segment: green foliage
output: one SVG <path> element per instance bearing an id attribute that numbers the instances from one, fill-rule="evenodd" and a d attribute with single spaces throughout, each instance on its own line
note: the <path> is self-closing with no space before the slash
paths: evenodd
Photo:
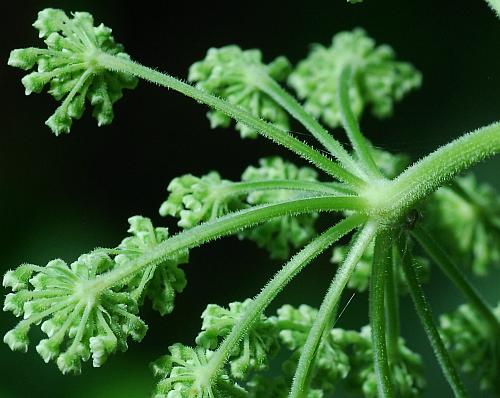
<path id="1" fill-rule="evenodd" d="M 61 10 L 48 8 L 40 12 L 33 26 L 39 31 L 39 37 L 44 39 L 47 49 L 29 48 L 13 50 L 10 55 L 8 64 L 28 71 L 37 65 L 37 70 L 25 76 L 22 80 L 27 95 L 33 92 L 40 93 L 46 85 L 50 85 L 49 93 L 57 100 L 63 100 L 61 104 L 46 122 L 54 134 L 69 133 L 73 119 L 78 119 L 84 114 L 86 100 L 94 106 L 93 115 L 97 120 L 99 126 L 109 124 L 113 119 L 113 103 L 122 97 L 122 91 L 126 88 L 131 89 L 136 86 L 138 79 L 128 74 L 104 69 L 98 64 L 97 57 L 101 51 L 125 59 L 129 59 L 122 46 L 114 41 L 110 29 L 102 24 L 95 27 L 92 15 L 85 12 L 75 12 L 71 19 Z"/>
<path id="2" fill-rule="evenodd" d="M 289 83 L 297 92 L 299 98 L 304 99 L 306 110 L 316 117 L 321 119 L 331 127 L 337 127 L 340 123 L 341 117 L 338 96 L 340 74 L 345 66 L 354 66 L 353 84 L 349 93 L 353 112 L 356 116 L 360 116 L 364 109 L 369 105 L 373 114 L 378 117 L 390 116 L 393 111 L 393 103 L 402 99 L 406 93 L 421 85 L 421 75 L 415 68 L 408 63 L 396 61 L 394 52 L 391 47 L 384 45 L 376 46 L 374 40 L 367 36 L 364 30 L 358 28 L 350 32 L 340 32 L 334 36 L 330 47 L 315 45 L 308 57 L 299 63 L 288 79 Z"/>
<path id="3" fill-rule="evenodd" d="M 286 58 L 280 56 L 266 66 L 262 61 L 262 52 L 256 49 L 242 51 L 240 47 L 232 45 L 223 47 L 219 49 L 213 48 L 209 49 L 205 58 L 201 61 L 194 63 L 189 70 L 189 81 L 196 82 L 196 86 L 201 89 L 224 99 L 231 103 L 243 108 L 257 117 L 269 121 L 286 130 L 289 126 L 287 113 L 272 99 L 261 91 L 258 82 L 260 75 L 265 75 L 277 81 L 285 81 L 291 70 L 291 66 Z M 207 113 L 212 128 L 221 127 L 229 127 L 232 118 L 218 110 L 212 110 Z M 245 124 L 237 122 L 236 127 L 242 138 L 257 138 L 257 131 Z"/>
<path id="4" fill-rule="evenodd" d="M 209 116 L 212 126 L 228 126 L 233 118 L 242 137 L 251 137 L 259 133 L 309 161 L 312 167 L 299 167 L 279 157 L 262 158 L 257 167 L 247 167 L 238 183 L 224 179 L 215 171 L 201 177 L 186 175 L 174 179 L 168 186 L 169 195 L 160 208 L 160 214 L 177 217 L 182 231 L 173 236 L 141 215 L 129 218 L 129 235 L 114 249 L 96 249 L 68 265 L 59 258 L 42 267 L 26 263 L 6 273 L 2 284 L 14 291 L 6 296 L 4 309 L 23 319 L 3 338 L 12 350 L 28 351 L 30 327 L 37 324 L 48 335 L 35 348 L 46 362 L 55 360 L 63 373 L 80 373 L 82 362 L 92 357 L 94 366 L 101 366 L 112 352 L 127 350 L 128 339 L 142 340 L 148 328 L 137 314 L 146 297 L 163 316 L 173 310 L 175 296 L 186 287 L 186 277 L 179 265 L 187 262 L 189 250 L 217 238 L 237 233 L 269 251 L 271 258 L 288 259 L 292 251 L 300 249 L 253 299 L 230 303 L 228 309 L 211 303 L 202 314 L 203 323 L 194 348 L 176 343 L 151 367 L 159 380 L 155 398 L 326 398 L 340 386 L 368 398 L 396 396 L 406 398 L 420 397 L 424 387 L 421 358 L 407 347 L 399 332 L 398 291 L 409 291 L 435 354 L 456 397 L 466 396 L 444 344 L 465 372 L 477 371 L 483 388 L 498 391 L 498 331 L 500 327 L 500 307 L 493 311 L 473 289 L 438 242 L 424 234 L 418 219 L 406 220 L 428 199 L 424 214 L 427 225 L 455 258 L 469 264 L 474 273 L 483 274 L 500 259 L 500 199 L 490 187 L 478 184 L 473 177 L 457 178 L 453 185 L 434 191 L 474 164 L 500 152 L 500 123 L 494 123 L 455 140 L 409 167 L 406 155 L 388 153 L 374 146 L 361 134 L 358 119 L 367 106 L 379 118 L 392 114 L 394 102 L 422 83 L 420 73 L 408 63 L 396 61 L 394 52 L 386 45 L 379 46 L 360 29 L 336 34 L 330 48 L 319 46 L 290 74 L 290 64 L 282 56 L 266 66 L 259 50 L 244 51 L 235 46 L 209 50 L 205 59 L 191 66 L 189 77 L 196 87 L 132 61 L 103 24 L 95 28 L 91 14 L 75 12 L 70 19 L 62 10 L 48 9 L 41 11 L 34 25 L 49 48 L 13 50 L 8 64 L 27 70 L 38 69 L 22 79 L 28 93 L 39 92 L 50 83 L 49 93 L 63 102 L 47 123 L 56 134 L 69 132 L 73 119 L 82 116 L 87 99 L 92 105 L 99 125 L 112 122 L 112 104 L 140 78 L 177 91 L 210 106 Z M 352 231 L 354 238 L 348 251 L 341 243 L 334 248 L 332 261 L 340 265 L 319 310 L 306 305 L 281 307 L 272 318 L 263 314 L 277 294 L 312 260 Z M 430 272 L 426 258 L 412 257 L 413 237 L 467 298 L 469 305 L 441 318 L 442 343 L 419 282 Z M 359 331 L 332 327 L 336 309 L 345 286 L 365 291 L 370 280 L 370 324 Z M 288 114 L 303 125 L 330 153 L 326 155 L 288 133 Z M 352 154 L 329 135 L 316 118 L 335 128 L 342 121 L 353 149 Z M 337 222 L 317 237 L 314 225 L 320 211 L 338 212 Z M 276 83 L 287 78 L 305 104 L 305 109 Z M 394 265 L 396 284 L 384 271 L 380 266 Z M 316 168 L 339 180 L 319 181 Z"/>
<path id="5" fill-rule="evenodd" d="M 455 261 L 470 269 L 477 275 L 486 275 L 491 267 L 500 264 L 500 196 L 492 187 L 485 183 L 479 184 L 473 174 L 462 177 L 458 177 L 452 185 L 440 188 L 430 199 L 424 215 L 429 229 L 435 234 L 440 237 L 447 250 L 452 254 Z"/>
<path id="6" fill-rule="evenodd" d="M 482 390 L 493 390 L 496 395 L 500 394 L 500 371 L 498 337 L 498 330 L 493 331 L 477 311 L 475 311 L 470 305 L 462 304 L 452 313 L 440 315 L 440 333 L 456 364 L 463 372 L 472 374 L 479 378 L 480 382 L 480 386 Z M 494 311 L 497 318 L 500 320 L 500 305 L 497 305 Z"/>
<path id="7" fill-rule="evenodd" d="M 285 259 L 289 257 L 291 250 L 301 247 L 315 235 L 314 223 L 318 215 L 314 213 L 296 216 L 287 216 L 271 220 L 260 226 L 242 231 L 239 236 L 243 238 L 247 238 L 256 242 L 258 246 L 267 249 L 270 253 L 272 259 Z M 242 181 L 275 180 L 290 180 L 317 181 L 317 173 L 309 167 L 299 167 L 278 157 L 260 159 L 258 167 L 250 166 L 245 170 L 242 176 Z M 252 205 L 283 202 L 305 194 L 287 190 L 270 190 L 266 191 L 254 191 L 247 196 L 247 202 Z"/>

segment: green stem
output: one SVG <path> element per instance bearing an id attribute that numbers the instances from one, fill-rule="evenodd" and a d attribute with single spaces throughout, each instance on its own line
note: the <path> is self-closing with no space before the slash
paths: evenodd
<path id="1" fill-rule="evenodd" d="M 353 215 L 332 227 L 311 242 L 292 258 L 270 281 L 255 298 L 245 314 L 242 318 L 233 328 L 230 333 L 210 359 L 208 371 L 210 378 L 214 378 L 222 368 L 234 348 L 241 340 L 255 321 L 276 296 L 306 265 L 340 238 L 367 220 L 365 215 Z"/>
<path id="2" fill-rule="evenodd" d="M 336 157 L 339 162 L 351 173 L 359 175 L 361 171 L 351 156 L 337 140 L 313 117 L 298 103 L 296 99 L 287 92 L 273 79 L 266 74 L 257 73 L 255 77 L 255 82 L 259 88 L 273 99 L 305 127 L 332 155 Z"/>
<path id="3" fill-rule="evenodd" d="M 232 213 L 184 231 L 158 244 L 142 255 L 123 266 L 101 275 L 87 288 L 102 291 L 117 284 L 125 278 L 148 266 L 157 265 L 163 262 L 169 257 L 182 250 L 192 248 L 214 239 L 232 234 L 244 228 L 264 222 L 272 218 L 287 215 L 292 215 L 322 211 L 352 210 L 357 211 L 364 209 L 365 205 L 362 200 L 354 197 L 339 197 L 323 196 L 321 197 L 303 198 L 280 203 L 258 206 Z"/>
<path id="4" fill-rule="evenodd" d="M 236 182 L 224 187 L 224 193 L 228 195 L 241 195 L 256 191 L 269 190 L 287 190 L 304 191 L 334 195 L 338 195 L 340 194 L 345 195 L 345 189 L 344 192 L 339 189 L 326 183 L 312 181 L 294 180 L 264 180 L 260 181 Z"/>
<path id="5" fill-rule="evenodd" d="M 332 326 L 332 318 L 341 295 L 354 269 L 362 255 L 376 234 L 377 228 L 376 223 L 368 222 L 359 234 L 352 245 L 342 265 L 339 267 L 322 303 L 316 318 L 309 333 L 301 354 L 293 381 L 289 398 L 302 398 L 306 392 L 308 387 L 309 374 L 319 345 L 326 329 Z"/>
<path id="6" fill-rule="evenodd" d="M 353 147 L 359 159 L 366 170 L 369 173 L 374 177 L 382 179 L 383 177 L 379 169 L 375 163 L 371 154 L 369 145 L 360 130 L 358 121 L 353 112 L 351 106 L 349 91 L 353 73 L 351 65 L 346 65 L 342 70 L 339 79 L 339 84 L 338 97 L 342 124 Z"/>
<path id="7" fill-rule="evenodd" d="M 384 300 L 386 284 L 387 269 L 391 267 L 391 257 L 392 237 L 390 231 L 384 229 L 377 237 L 375 243 L 372 271 L 370 282 L 369 307 L 372 340 L 374 367 L 377 380 L 377 385 L 378 393 L 380 398 L 389 398 L 394 397 L 391 374 L 388 360 L 387 351 L 385 313 L 385 304 Z"/>
<path id="8" fill-rule="evenodd" d="M 384 211 L 391 212 L 397 211 L 402 212 L 409 210 L 416 202 L 422 199 L 461 172 L 479 162 L 500 152 L 500 123 L 493 123 L 461 137 L 442 147 L 419 161 L 406 170 L 392 182 L 388 182 L 386 187 L 376 186 L 369 188 L 367 193 L 375 207 L 385 207 Z"/>
<path id="9" fill-rule="evenodd" d="M 419 281 L 408 253 L 407 252 L 408 248 L 406 244 L 403 250 L 402 262 L 403 268 L 411 297 L 414 303 L 415 308 L 429 340 L 435 355 L 440 365 L 444 375 L 453 391 L 455 397 L 468 397 L 465 389 L 459 377 L 456 369 L 444 345 L 434 321 L 431 310 L 429 306 L 423 290 Z"/>
<path id="10" fill-rule="evenodd" d="M 389 363 L 393 364 L 397 362 L 398 350 L 398 342 L 400 334 L 399 315 L 399 302 L 397 278 L 398 277 L 397 258 L 397 246 L 393 244 L 392 247 L 392 258 L 391 264 L 388 264 L 387 271 L 387 276 L 385 288 L 385 315 L 387 320 L 386 325 L 387 349 L 388 353 Z"/>
<path id="11" fill-rule="evenodd" d="M 410 232 L 434 262 L 440 267 L 442 271 L 462 293 L 473 307 L 484 318 L 488 325 L 490 334 L 495 337 L 500 334 L 500 323 L 493 312 L 491 308 L 476 289 L 469 283 L 460 269 L 434 238 L 422 226 L 418 226 Z"/>
<path id="12" fill-rule="evenodd" d="M 264 136 L 282 145 L 311 162 L 317 167 L 334 177 L 353 186 L 363 186 L 364 182 L 312 148 L 292 136 L 287 132 L 273 125 L 255 117 L 250 113 L 241 108 L 194 87 L 168 75 L 126 59 L 117 57 L 106 53 L 100 53 L 96 61 L 104 68 L 114 71 L 126 73 L 165 87 L 170 88 L 226 114 L 236 120 L 254 129 Z"/>

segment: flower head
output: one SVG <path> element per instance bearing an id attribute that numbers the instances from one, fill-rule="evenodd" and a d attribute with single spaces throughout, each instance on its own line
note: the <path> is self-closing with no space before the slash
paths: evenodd
<path id="1" fill-rule="evenodd" d="M 276 58 L 272 63 L 265 65 L 262 61 L 262 53 L 256 49 L 243 51 L 237 46 L 232 45 L 217 49 L 213 48 L 209 49 L 205 58 L 191 66 L 189 73 L 189 80 L 196 83 L 197 87 L 222 98 L 233 104 L 241 107 L 258 117 L 273 123 L 282 128 L 288 129 L 288 120 L 286 112 L 272 99 L 260 90 L 258 83 L 259 74 L 265 74 L 279 82 L 287 78 L 291 68 L 289 62 L 283 57 Z M 231 118 L 223 113 L 213 110 L 207 113 L 212 128 L 221 126 L 228 127 L 231 122 Z M 242 138 L 254 138 L 258 135 L 255 130 L 241 123 L 237 123 L 236 127 Z"/>
<path id="2" fill-rule="evenodd" d="M 98 60 L 99 54 L 106 53 L 119 57 L 129 59 L 122 46 L 114 41 L 110 29 L 102 24 L 96 27 L 91 14 L 84 12 L 75 12 L 69 18 L 63 10 L 48 8 L 40 12 L 33 26 L 39 31 L 39 37 L 44 39 L 48 49 L 33 48 L 17 49 L 11 52 L 8 64 L 28 71 L 36 66 L 38 70 L 25 76 L 22 80 L 27 94 L 40 93 L 48 83 L 50 87 L 48 91 L 56 100 L 63 101 L 46 123 L 56 135 L 63 133 L 69 133 L 73 119 L 79 119 L 83 114 L 87 100 L 94 107 L 93 115 L 97 120 L 99 126 L 111 123 L 113 116 L 113 103 L 122 97 L 122 89 L 135 87 L 138 79 L 128 74 L 107 70 L 100 66 Z"/>
<path id="3" fill-rule="evenodd" d="M 340 32 L 334 36 L 330 47 L 316 45 L 306 59 L 300 62 L 294 71 L 289 77 L 289 84 L 296 90 L 299 97 L 305 100 L 305 108 L 316 117 L 321 119 L 332 128 L 340 124 L 340 110 L 338 98 L 339 78 L 344 67 L 351 66 L 354 70 L 350 93 L 351 105 L 356 116 L 360 116 L 364 109 L 369 105 L 374 116 L 383 117 L 392 115 L 393 103 L 401 99 L 407 92 L 421 85 L 421 74 L 411 65 L 407 63 L 396 61 L 394 52 L 391 47 L 384 45 L 376 46 L 374 41 L 361 29 L 356 29 L 350 32 Z"/>

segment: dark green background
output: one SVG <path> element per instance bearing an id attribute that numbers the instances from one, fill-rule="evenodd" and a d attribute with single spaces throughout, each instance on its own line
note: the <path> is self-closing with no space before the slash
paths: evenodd
<path id="1" fill-rule="evenodd" d="M 74 124 L 71 135 L 55 138 L 43 123 L 57 106 L 48 94 L 25 96 L 20 82 L 23 72 L 5 66 L 10 49 L 42 45 L 31 25 L 43 7 L 61 7 L 68 11 L 89 11 L 114 30 L 115 36 L 136 60 L 185 79 L 189 64 L 203 57 L 209 47 L 236 43 L 245 48 L 261 48 L 267 61 L 284 53 L 295 63 L 307 54 L 310 42 L 328 43 L 335 32 L 361 25 L 379 42 L 392 44 L 401 59 L 413 62 L 424 74 L 424 86 L 397 106 L 395 117 L 381 122 L 368 116 L 363 119 L 363 129 L 376 145 L 418 157 L 463 133 L 498 119 L 500 112 L 500 22 L 480 0 L 438 2 L 434 0 L 406 1 L 366 0 L 366 4 L 351 6 L 342 1 L 246 2 L 182 2 L 66 1 L 20 1 L 4 4 L 0 27 L 0 83 L 2 123 L 0 139 L 0 273 L 23 262 L 43 264 L 57 256 L 69 261 L 97 246 L 114 246 L 125 236 L 127 217 L 141 213 L 158 223 L 165 223 L 156 212 L 164 197 L 167 183 L 175 176 L 187 172 L 198 174 L 217 168 L 226 178 L 236 179 L 248 164 L 255 164 L 259 157 L 286 153 L 264 139 L 242 142 L 232 130 L 210 131 L 204 115 L 206 108 L 176 94 L 143 82 L 115 105 L 116 117 L 112 126 L 98 128 L 89 113 Z M 129 352 L 113 356 L 101 370 L 86 366 L 81 377 L 61 376 L 53 364 L 45 365 L 32 347 L 28 354 L 11 353 L 5 344 L 0 344 L 0 398 L 51 397 L 146 398 L 154 384 L 147 365 L 174 342 L 192 343 L 200 324 L 199 316 L 207 302 L 222 304 L 254 295 L 279 266 L 250 243 L 230 238 L 193 251 L 187 271 L 190 284 L 178 298 L 175 312 L 162 319 L 145 306 L 143 315 L 151 327 L 142 344 L 131 343 Z M 272 309 L 285 302 L 318 306 L 333 271 L 324 255 L 281 295 Z M 431 354 L 406 297 L 403 301 L 402 328 L 410 346 L 423 354 L 428 381 L 427 397 L 451 396 Z M 436 312 L 448 311 L 461 301 L 453 288 L 436 272 L 427 290 Z M 366 295 L 357 295 L 338 325 L 357 328 L 367 322 Z M 487 180 L 500 187 L 498 158 L 476 168 L 480 180 Z M 497 274 L 487 280 L 474 280 L 491 301 L 498 300 Z M 14 316 L 0 312 L 0 336 L 15 325 Z M 343 140 L 341 130 L 334 132 Z"/>

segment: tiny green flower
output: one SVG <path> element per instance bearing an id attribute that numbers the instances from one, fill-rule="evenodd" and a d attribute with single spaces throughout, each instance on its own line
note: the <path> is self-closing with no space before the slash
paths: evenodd
<path id="1" fill-rule="evenodd" d="M 173 257 L 166 259 L 160 264 L 150 266 L 145 270 L 136 274 L 127 284 L 128 289 L 130 289 L 134 298 L 139 301 L 146 296 L 151 300 L 153 308 L 158 311 L 163 315 L 172 312 L 174 305 L 174 300 L 177 293 L 181 293 L 186 286 L 187 282 L 184 271 L 177 266 L 188 262 L 188 252 L 184 251 Z M 142 216 L 134 216 L 129 218 L 130 229 L 127 231 L 133 235 L 124 239 L 117 248 L 119 254 L 115 258 L 117 265 L 123 265 L 141 255 L 168 238 L 168 228 L 154 227 L 150 219 Z"/>
<path id="2" fill-rule="evenodd" d="M 499 354 L 496 339 L 499 335 L 493 336 L 490 335 L 488 325 L 478 312 L 473 309 L 470 305 L 463 304 L 451 313 L 441 315 L 440 320 L 440 332 L 444 342 L 448 349 L 455 363 L 463 372 L 472 374 L 478 377 L 480 381 L 480 386 L 482 390 L 492 390 L 496 394 L 500 393 L 500 377 Z M 494 310 L 495 315 L 500 322 L 500 303 Z"/>
<path id="3" fill-rule="evenodd" d="M 29 343 L 28 333 L 32 325 L 41 324 L 41 330 L 47 334 L 47 338 L 40 341 L 36 348 L 38 352 L 46 362 L 56 359 L 62 373 L 79 373 L 81 369 L 81 360 L 86 361 L 92 354 L 94 366 L 101 366 L 109 354 L 119 349 L 126 350 L 128 336 L 139 342 L 146 333 L 147 327 L 137 315 L 138 309 L 136 301 L 127 293 L 119 293 L 109 289 L 100 292 L 93 283 L 97 277 L 115 267 L 114 261 L 104 253 L 90 253 L 82 256 L 69 267 L 63 260 L 53 260 L 44 267 L 22 265 L 16 270 L 8 272 L 4 278 L 4 286 L 16 286 L 15 293 L 7 294 L 4 305 L 4 310 L 11 311 L 17 316 L 24 315 L 24 319 L 13 329 L 4 336 L 4 341 L 13 350 L 26 351 Z M 13 282 L 17 279 L 24 284 Z M 28 279 L 27 275 L 35 274 Z"/>
<path id="4" fill-rule="evenodd" d="M 351 106 L 355 115 L 360 116 L 364 109 L 369 105 L 373 114 L 378 117 L 383 117 L 391 115 L 393 110 L 393 103 L 403 98 L 406 93 L 421 85 L 421 74 L 411 65 L 407 63 L 396 61 L 394 51 L 387 45 L 376 46 L 374 41 L 361 29 L 356 29 L 350 32 L 340 32 L 334 36 L 330 47 L 316 45 L 307 58 L 299 63 L 288 79 L 289 84 L 296 90 L 299 97 L 305 100 L 305 108 L 314 116 L 322 119 L 328 126 L 337 127 L 340 123 L 341 118 L 338 98 L 339 82 L 342 70 L 347 66 L 351 66 L 354 70 L 350 93 Z"/>
<path id="5" fill-rule="evenodd" d="M 269 360 L 275 355 L 278 349 L 277 338 L 277 330 L 272 322 L 262 314 L 249 331 L 239 346 L 231 355 L 230 362 L 232 376 L 238 379 L 242 379 L 251 371 L 261 371 L 267 369 Z M 196 339 L 196 343 L 203 347 L 213 349 L 217 348 L 222 338 L 226 337 L 244 314 L 247 309 L 251 304 L 252 300 L 248 299 L 241 303 L 237 302 L 230 303 L 228 309 L 213 304 L 209 304 L 201 316 L 203 320 L 202 329 Z"/>
<path id="6" fill-rule="evenodd" d="M 162 216 L 170 215 L 179 218 L 178 226 L 185 228 L 190 228 L 202 222 L 204 222 L 225 214 L 232 210 L 243 207 L 235 197 L 228 195 L 227 189 L 231 186 L 232 182 L 221 178 L 217 172 L 213 171 L 201 177 L 197 177 L 189 174 L 174 178 L 167 187 L 169 194 L 167 200 L 162 203 L 159 211 Z"/>
<path id="7" fill-rule="evenodd" d="M 107 70 L 99 65 L 98 57 L 102 52 L 126 59 L 129 59 L 122 46 L 114 41 L 109 28 L 101 24 L 95 28 L 92 15 L 85 12 L 75 12 L 70 19 L 63 10 L 47 8 L 40 12 L 33 26 L 39 31 L 39 37 L 44 39 L 47 49 L 34 48 L 16 49 L 11 52 L 8 64 L 26 70 L 33 69 L 37 64 L 37 70 L 25 76 L 22 80 L 27 95 L 33 92 L 40 93 L 46 85 L 50 85 L 48 92 L 57 100 L 63 100 L 61 104 L 46 122 L 54 134 L 69 133 L 73 119 L 80 119 L 85 109 L 85 104 L 88 100 L 94 106 L 93 115 L 97 120 L 99 126 L 111 123 L 113 116 L 113 103 L 122 97 L 122 89 L 135 87 L 138 79 L 128 74 Z"/>
<path id="8" fill-rule="evenodd" d="M 283 57 L 278 57 L 271 63 L 267 65 L 263 64 L 261 51 L 255 49 L 242 51 L 238 46 L 231 45 L 219 49 L 213 48 L 209 49 L 205 58 L 201 61 L 194 63 L 189 70 L 189 81 L 196 82 L 196 86 L 201 89 L 224 99 L 247 110 L 255 116 L 273 123 L 284 129 L 288 129 L 288 117 L 286 112 L 272 99 L 261 91 L 258 85 L 259 74 L 265 74 L 279 82 L 286 79 L 291 69 L 289 62 Z M 212 128 L 219 127 L 228 127 L 231 122 L 231 118 L 220 111 L 212 110 L 207 113 Z M 236 127 L 242 138 L 253 138 L 257 137 L 256 131 L 241 123 L 237 123 Z"/>

